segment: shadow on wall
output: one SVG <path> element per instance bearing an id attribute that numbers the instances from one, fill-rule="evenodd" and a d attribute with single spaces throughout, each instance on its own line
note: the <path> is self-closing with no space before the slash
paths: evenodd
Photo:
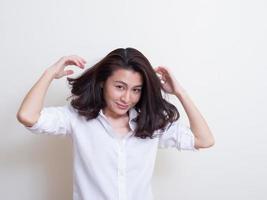
<path id="1" fill-rule="evenodd" d="M 19 139 L 21 143 L 14 145 L 10 145 L 6 147 L 2 157 L 0 157 L 1 169 L 3 166 L 5 173 L 5 177 L 7 177 L 11 185 L 21 188 L 27 196 L 31 194 L 34 196 L 39 196 L 43 199 L 55 199 L 59 200 L 62 199 L 67 200 L 72 198 L 72 146 L 70 138 L 60 136 L 36 135 L 25 129 L 25 133 L 14 133 L 15 135 L 28 134 L 25 139 Z M 35 184 L 34 187 L 31 185 L 25 185 L 25 181 L 31 184 Z M 8 196 L 12 195 L 16 196 L 19 194 L 8 194 Z M 21 180 L 17 179 L 22 176 Z M 36 194 L 39 190 L 40 194 Z"/>

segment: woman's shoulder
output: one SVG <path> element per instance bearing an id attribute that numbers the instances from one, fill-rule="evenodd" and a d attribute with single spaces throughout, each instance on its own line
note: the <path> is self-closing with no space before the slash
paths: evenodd
<path id="1" fill-rule="evenodd" d="M 63 107 L 66 111 L 66 113 L 67 111 L 69 115 L 74 116 L 78 116 L 78 110 L 73 107 L 70 102 L 66 102 L 64 106 Z"/>
<path id="2" fill-rule="evenodd" d="M 89 119 L 91 120 L 86 119 L 86 116 L 81 115 L 77 109 L 72 106 L 70 102 L 68 102 L 63 106 L 67 113 L 70 117 L 71 118 L 76 120 L 74 121 L 78 121 L 83 123 L 87 123 L 87 124 L 95 119 Z"/>

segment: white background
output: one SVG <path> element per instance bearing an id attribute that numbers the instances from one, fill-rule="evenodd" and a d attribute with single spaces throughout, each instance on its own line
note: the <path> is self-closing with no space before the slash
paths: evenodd
<path id="1" fill-rule="evenodd" d="M 267 67 L 266 55 L 267 51 L 267 3 L 263 0 L 226 0 L 222 1 L 208 0 L 202 1 L 192 0 L 186 1 L 166 0 L 162 1 L 142 0 L 131 1 L 127 0 L 48 0 L 44 1 L 28 0 L 0 0 L 0 24 L 1 96 L 0 103 L 1 107 L 0 158 L 0 199 L 9 200 L 70 200 L 72 196 L 72 159 L 71 142 L 66 138 L 60 137 L 33 135 L 16 121 L 16 113 L 24 96 L 41 75 L 45 69 L 58 60 L 61 56 L 75 54 L 82 56 L 88 61 L 88 65 L 93 64 L 118 47 L 134 47 L 141 51 L 150 61 L 153 66 L 164 65 L 172 69 L 175 76 L 188 93 L 207 121 L 216 139 L 215 147 L 194 152 L 180 152 L 174 149 L 159 150 L 153 178 L 153 190 L 156 200 L 206 200 L 265 199 L 266 194 L 267 164 L 267 130 L 266 125 L 267 103 Z M 64 105 L 69 94 L 66 78 L 52 81 L 44 105 Z M 178 106 L 183 119 L 188 124 L 188 120 L 177 99 L 170 98 Z M 83 71 L 76 69 L 76 75 Z"/>

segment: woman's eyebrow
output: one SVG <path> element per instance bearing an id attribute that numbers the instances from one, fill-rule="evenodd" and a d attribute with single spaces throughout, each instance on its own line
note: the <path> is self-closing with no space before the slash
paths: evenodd
<path id="1" fill-rule="evenodd" d="M 127 83 L 126 83 L 122 81 L 115 81 L 113 82 L 117 82 L 125 85 L 128 86 Z M 142 83 L 141 85 L 132 86 L 135 87 L 142 87 Z"/>

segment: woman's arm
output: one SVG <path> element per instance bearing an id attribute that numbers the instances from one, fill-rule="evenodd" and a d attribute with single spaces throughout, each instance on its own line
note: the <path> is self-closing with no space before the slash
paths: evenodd
<path id="1" fill-rule="evenodd" d="M 24 98 L 22 103 L 17 113 L 17 120 L 26 126 L 31 126 L 38 120 L 40 113 L 40 112 L 43 107 L 43 102 L 48 88 L 50 84 L 54 78 L 54 73 L 50 70 L 45 70 L 45 71 L 40 78 L 34 85 L 27 94 Z"/>
<path id="2" fill-rule="evenodd" d="M 192 131 L 195 137 L 195 147 L 198 148 L 207 148 L 213 146 L 215 142 L 214 138 L 205 120 L 186 92 L 185 90 L 181 89 L 180 90 L 175 92 L 175 94 L 180 101 L 189 119 L 190 124 L 190 128 Z"/>
<path id="3" fill-rule="evenodd" d="M 167 93 L 169 93 L 175 95 L 180 101 L 189 119 L 190 124 L 190 128 L 192 131 L 195 137 L 195 148 L 207 148 L 213 146 L 215 142 L 215 140 L 205 120 L 186 92 L 181 86 L 172 74 L 170 70 L 166 67 L 160 67 L 162 66 L 155 68 L 155 71 L 159 74 L 161 81 L 163 90 Z"/>
<path id="4" fill-rule="evenodd" d="M 75 65 L 81 68 L 84 68 L 85 60 L 77 56 L 72 55 L 74 56 L 65 56 L 60 59 L 54 64 L 51 67 L 47 68 L 39 79 L 29 91 L 26 96 L 25 96 L 19 109 L 16 116 L 19 122 L 20 122 L 26 126 L 32 126 L 38 119 L 43 106 L 44 99 L 50 84 L 54 79 L 58 79 L 62 77 L 73 73 L 73 71 L 72 70 L 68 70 L 64 71 L 64 68 L 68 65 Z"/>

